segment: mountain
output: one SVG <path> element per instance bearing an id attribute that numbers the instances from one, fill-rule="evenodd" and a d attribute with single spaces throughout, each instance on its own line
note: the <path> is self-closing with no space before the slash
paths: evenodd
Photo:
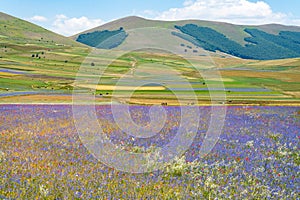
<path id="1" fill-rule="evenodd" d="M 85 46 L 68 38 L 50 31 L 46 29 L 26 21 L 9 15 L 4 13 L 0 12 L 0 42 L 6 42 L 16 44 L 26 44 L 49 45 L 62 45 L 79 46 Z"/>
<path id="2" fill-rule="evenodd" d="M 110 43 L 98 48 L 115 48 L 128 38 L 129 32 L 134 32 L 134 29 L 150 27 L 166 28 L 172 31 L 169 37 L 178 39 L 178 37 L 185 40 L 185 46 L 189 46 L 192 44 L 212 52 L 220 52 L 237 57 L 248 59 L 266 60 L 290 58 L 300 57 L 300 27 L 294 26 L 286 26 L 278 24 L 271 24 L 256 26 L 236 25 L 228 23 L 217 22 L 197 20 L 167 21 L 150 20 L 139 17 L 131 16 L 114 21 L 73 36 L 71 38 L 89 46 L 97 47 L 97 45 L 105 41 L 110 37 L 115 36 L 116 39 L 116 43 Z"/>

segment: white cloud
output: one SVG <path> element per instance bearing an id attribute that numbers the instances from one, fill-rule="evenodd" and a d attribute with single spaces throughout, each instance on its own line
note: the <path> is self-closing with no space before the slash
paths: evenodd
<path id="1" fill-rule="evenodd" d="M 153 16 L 159 15 L 160 13 L 156 11 L 152 10 L 145 10 L 141 13 L 144 15 Z"/>
<path id="2" fill-rule="evenodd" d="M 193 4 L 195 2 L 192 0 L 185 0 L 184 4 L 182 5 L 187 6 L 189 6 Z"/>
<path id="3" fill-rule="evenodd" d="M 270 6 L 266 2 L 262 1 L 251 2 L 247 0 L 186 0 L 184 3 L 182 8 L 172 8 L 157 15 L 156 19 L 167 20 L 199 19 L 204 20 L 220 21 L 238 24 L 251 24 L 255 25 L 260 24 L 274 23 L 291 24 L 295 23 L 299 24 L 299 20 L 291 20 L 290 16 L 286 14 L 278 12 L 274 12 Z"/>
<path id="4" fill-rule="evenodd" d="M 300 19 L 291 19 L 293 20 L 289 20 L 285 23 L 288 25 L 293 25 L 300 26 Z"/>
<path id="5" fill-rule="evenodd" d="M 84 16 L 77 18 L 70 18 L 66 16 L 61 14 L 62 15 L 57 15 L 54 22 L 53 23 L 53 28 L 52 30 L 60 34 L 67 35 L 65 36 L 70 36 L 83 31 L 96 27 L 104 23 L 103 22 L 101 19 L 90 19 Z"/>
<path id="6" fill-rule="evenodd" d="M 34 22 L 45 22 L 49 20 L 45 17 L 43 16 L 35 15 L 37 16 L 34 16 L 28 19 L 31 21 Z"/>

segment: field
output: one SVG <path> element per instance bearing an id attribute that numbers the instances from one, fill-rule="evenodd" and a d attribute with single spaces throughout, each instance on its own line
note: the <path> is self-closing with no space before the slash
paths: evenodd
<path id="1" fill-rule="evenodd" d="M 271 61 L 261 61 L 245 60 L 234 58 L 223 58 L 212 54 L 212 59 L 216 68 L 215 69 L 220 75 L 221 79 L 205 79 L 200 75 L 205 72 L 209 66 L 201 65 L 202 68 L 195 69 L 190 67 L 188 62 L 174 55 L 148 52 L 133 52 L 124 55 L 116 60 L 103 72 L 103 63 L 108 62 L 103 58 L 95 58 L 93 64 L 85 66 L 81 64 L 90 51 L 88 48 L 67 46 L 63 47 L 51 47 L 51 52 L 41 46 L 35 46 L 29 53 L 27 47 L 17 45 L 13 46 L 8 43 L 3 43 L 2 54 L 0 51 L 0 102 L 5 103 L 72 103 L 72 90 L 87 90 L 94 91 L 93 95 L 106 94 L 96 99 L 96 102 L 112 102 L 112 94 L 116 89 L 127 93 L 135 88 L 134 82 L 144 80 L 161 82 L 161 85 L 143 87 L 138 89 L 131 98 L 124 98 L 119 101 L 134 104 L 160 104 L 165 102 L 171 105 L 178 105 L 174 92 L 186 97 L 195 92 L 198 100 L 195 104 L 212 104 L 210 96 L 225 92 L 226 99 L 219 102 L 213 102 L 213 104 L 228 104 L 239 105 L 243 104 L 262 105 L 299 105 L 299 67 L 300 63 L 299 59 L 288 59 Z M 175 80 L 166 81 L 171 70 L 180 74 L 180 78 L 188 81 L 192 90 Z M 101 82 L 93 85 L 82 83 L 74 85 L 75 78 L 95 79 L 101 75 Z M 132 72 L 134 77 L 126 76 L 133 81 L 122 83 L 122 87 L 116 88 L 119 79 Z M 207 61 L 208 57 L 195 56 L 191 58 L 196 62 L 203 63 Z M 215 84 L 224 84 L 225 89 L 214 87 Z M 79 69 L 83 70 L 80 77 L 76 76 Z M 39 54 L 41 58 L 32 57 L 32 54 Z M 183 104 L 191 103 L 187 97 Z M 34 50 L 39 47 L 41 50 Z M 157 77 L 156 81 L 153 75 Z"/>
<path id="2" fill-rule="evenodd" d="M 200 107 L 201 119 L 200 126 L 194 141 L 189 149 L 182 157 L 178 157 L 173 163 L 166 165 L 164 170 L 140 174 L 124 173 L 104 165 L 92 156 L 80 140 L 74 125 L 71 105 L 1 105 L 0 130 L 1 135 L 0 150 L 0 197 L 5 199 L 152 199 L 191 199 L 297 199 L 299 195 L 299 138 L 299 115 L 300 111 L 298 107 L 270 107 L 240 106 L 228 107 L 226 121 L 220 137 L 211 153 L 203 158 L 199 158 L 199 151 L 209 123 L 211 107 Z M 176 128 L 180 119 L 180 107 L 166 107 L 168 118 L 162 131 L 155 136 L 145 140 L 131 137 L 119 130 L 112 118 L 110 106 L 97 106 L 96 110 L 99 121 L 105 132 L 115 145 L 121 146 L 129 152 L 145 152 L 165 145 L 176 133 Z M 147 124 L 149 119 L 147 106 L 130 106 L 131 114 L 138 124 Z"/>

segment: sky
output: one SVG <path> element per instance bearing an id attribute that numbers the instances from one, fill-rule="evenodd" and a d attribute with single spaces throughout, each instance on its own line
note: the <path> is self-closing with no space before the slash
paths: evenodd
<path id="1" fill-rule="evenodd" d="M 278 23 L 288 25 L 295 25 L 300 26 L 300 0 L 204 0 L 112 0 L 108 1 L 98 0 L 46 0 L 42 1 L 30 0 L 0 0 L 0 11 L 31 22 L 55 32 L 66 36 L 70 36 L 83 31 L 123 17 L 136 15 L 150 19 L 169 20 L 196 19 L 218 21 L 240 24 L 255 25 L 271 23 Z"/>

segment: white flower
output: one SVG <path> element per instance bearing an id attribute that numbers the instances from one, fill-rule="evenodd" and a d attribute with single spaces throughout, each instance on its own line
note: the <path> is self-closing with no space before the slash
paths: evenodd
<path id="1" fill-rule="evenodd" d="M 180 176 L 182 175 L 191 167 L 189 163 L 186 162 L 186 160 L 185 156 L 181 156 L 183 157 L 176 157 L 172 163 L 166 163 L 165 165 L 165 169 L 167 173 L 167 174 L 171 174 L 176 176 Z"/>
<path id="2" fill-rule="evenodd" d="M 281 156 L 287 156 L 289 153 L 287 148 L 285 147 L 279 147 L 278 152 Z"/>
<path id="3" fill-rule="evenodd" d="M 255 146 L 254 145 L 254 141 L 252 139 L 250 142 L 249 140 L 246 144 L 246 146 L 251 147 Z"/>
<path id="4" fill-rule="evenodd" d="M 7 160 L 5 158 L 5 153 L 1 151 L 0 152 L 0 162 Z"/>
<path id="5" fill-rule="evenodd" d="M 209 187 L 212 181 L 212 178 L 210 177 L 208 177 L 205 182 L 205 184 L 208 188 Z"/>
<path id="6" fill-rule="evenodd" d="M 42 196 L 45 197 L 49 194 L 49 192 L 48 188 L 44 185 L 43 184 L 39 186 L 39 189 Z"/>
<path id="7" fill-rule="evenodd" d="M 209 188 L 214 189 L 218 187 L 213 181 L 214 180 L 210 177 L 208 177 L 205 182 L 205 186 Z"/>
<path id="8" fill-rule="evenodd" d="M 264 172 L 265 170 L 265 168 L 263 167 L 259 167 L 258 170 L 260 172 Z"/>
<path id="9" fill-rule="evenodd" d="M 241 195 L 247 195 L 248 194 L 248 190 L 246 189 L 244 189 L 241 193 Z"/>
<path id="10" fill-rule="evenodd" d="M 295 146 L 294 145 L 293 150 L 297 150 L 298 148 L 299 147 Z"/>
<path id="11" fill-rule="evenodd" d="M 279 154 L 283 156 L 289 155 L 288 154 L 288 152 L 284 151 L 279 151 Z"/>

